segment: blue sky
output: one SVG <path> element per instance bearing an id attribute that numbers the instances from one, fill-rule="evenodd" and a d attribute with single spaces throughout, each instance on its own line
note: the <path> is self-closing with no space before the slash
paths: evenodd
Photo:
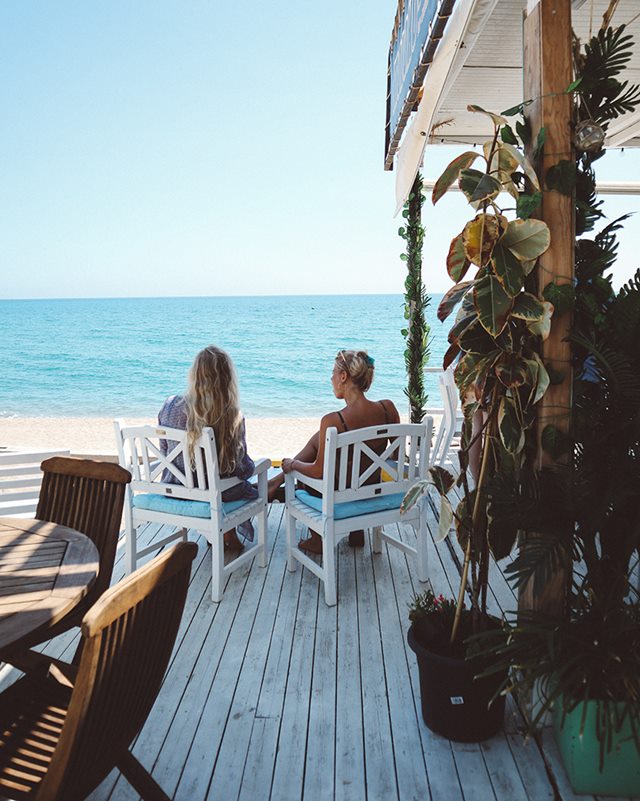
<path id="1" fill-rule="evenodd" d="M 390 0 L 308 3 L 151 0 L 96 2 L 6 0 L 0 6 L 0 79 L 4 124 L 0 131 L 0 250 L 3 297 L 40 297 L 402 292 L 404 272 L 394 210 L 394 176 L 382 169 L 387 51 L 396 4 Z M 444 291 L 451 285 L 442 265 L 448 244 L 469 216 L 461 196 L 453 195 L 426 212 L 425 281 L 432 292 Z M 640 221 L 634 220 L 625 230 L 620 259 L 620 281 L 637 267 Z M 640 177 L 640 154 L 628 152 L 610 160 L 601 174 L 612 181 Z M 424 173 L 434 178 L 452 155 L 448 148 L 432 148 Z M 640 209 L 640 197 L 608 200 L 610 214 Z"/>

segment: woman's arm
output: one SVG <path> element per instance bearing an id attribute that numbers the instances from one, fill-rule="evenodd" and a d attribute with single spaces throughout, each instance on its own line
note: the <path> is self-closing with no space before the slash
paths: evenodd
<path id="1" fill-rule="evenodd" d="M 283 459 L 282 464 L 283 472 L 287 473 L 292 470 L 296 470 L 302 474 L 311 478 L 322 478 L 323 474 L 326 432 L 328 428 L 332 426 L 337 427 L 339 419 L 337 413 L 331 413 L 321 418 L 320 428 L 318 436 L 318 445 L 316 457 L 313 462 L 306 462 L 296 458 L 292 459 Z"/>

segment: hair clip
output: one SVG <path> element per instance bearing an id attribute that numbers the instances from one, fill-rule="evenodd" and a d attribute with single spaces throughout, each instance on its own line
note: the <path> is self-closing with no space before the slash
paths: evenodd
<path id="1" fill-rule="evenodd" d="M 372 367 L 374 367 L 375 362 L 374 358 L 368 355 L 367 355 L 365 359 L 367 366 Z"/>

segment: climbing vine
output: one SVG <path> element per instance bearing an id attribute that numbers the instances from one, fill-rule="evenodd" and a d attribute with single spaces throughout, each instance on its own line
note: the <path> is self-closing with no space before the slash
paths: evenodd
<path id="1" fill-rule="evenodd" d="M 406 251 L 400 258 L 407 263 L 407 276 L 405 280 L 405 302 L 404 315 L 407 325 L 401 330 L 406 342 L 404 355 L 408 381 L 405 393 L 409 399 L 411 422 L 421 422 L 426 412 L 427 396 L 424 379 L 424 370 L 429 358 L 429 335 L 430 331 L 425 315 L 430 299 L 426 292 L 422 279 L 422 250 L 424 238 L 424 228 L 421 221 L 421 211 L 424 200 L 422 192 L 422 178 L 418 173 L 403 212 L 407 224 L 400 228 L 398 233 L 406 242 Z"/>

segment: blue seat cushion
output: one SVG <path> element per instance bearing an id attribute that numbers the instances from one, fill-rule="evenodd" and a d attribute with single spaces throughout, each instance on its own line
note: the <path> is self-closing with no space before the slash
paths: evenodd
<path id="1" fill-rule="evenodd" d="M 334 505 L 334 519 L 339 520 L 386 510 L 398 509 L 404 496 L 403 492 L 374 497 L 370 499 L 340 503 Z M 315 496 L 304 490 L 296 490 L 296 498 L 318 512 L 322 512 L 322 498 Z"/>
<path id="2" fill-rule="evenodd" d="M 150 494 L 142 493 L 133 496 L 132 504 L 136 508 L 176 515 L 209 519 L 211 515 L 210 505 L 208 502 L 189 500 L 166 496 L 159 494 Z M 223 514 L 228 515 L 250 502 L 248 499 L 234 501 L 222 502 Z"/>

